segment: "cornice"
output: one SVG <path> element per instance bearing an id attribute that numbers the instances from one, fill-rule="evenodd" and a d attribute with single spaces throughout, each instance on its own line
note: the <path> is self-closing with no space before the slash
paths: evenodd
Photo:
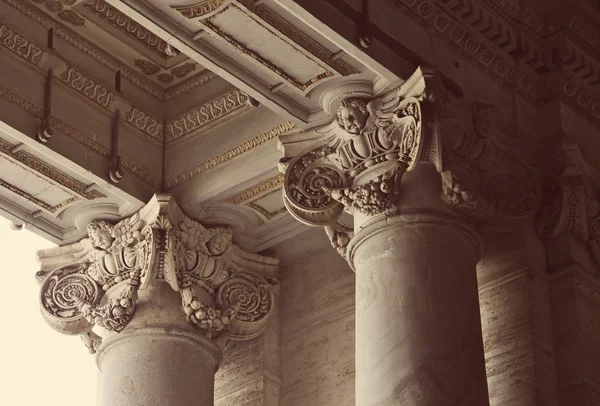
<path id="1" fill-rule="evenodd" d="M 191 5 L 183 6 L 172 6 L 173 9 L 179 12 L 186 18 L 194 20 L 201 28 L 228 45 L 234 50 L 251 59 L 266 71 L 277 77 L 296 91 L 304 95 L 318 84 L 327 79 L 339 76 L 347 76 L 357 72 L 353 68 L 341 60 L 333 57 L 332 53 L 272 11 L 258 2 L 246 0 L 212 0 L 208 1 L 203 0 Z M 255 49 L 244 41 L 229 33 L 227 27 L 222 27 L 217 21 L 218 17 L 228 13 L 243 14 L 261 29 L 265 29 L 273 39 L 278 41 L 292 52 L 299 53 L 318 68 L 313 77 L 298 80 L 295 76 L 287 71 L 285 66 L 280 66 L 275 59 L 263 50 Z"/>
<path id="2" fill-rule="evenodd" d="M 106 197 L 106 196 L 95 190 L 88 190 L 87 185 L 57 170 L 36 157 L 22 150 L 15 150 L 16 146 L 0 138 L 0 152 L 24 165 L 42 175 L 64 187 L 80 196 L 89 200 Z"/>
<path id="3" fill-rule="evenodd" d="M 226 202 L 238 205 L 259 196 L 276 188 L 283 187 L 284 175 L 280 173 L 249 188 L 240 193 L 233 196 L 225 200 Z"/>
<path id="4" fill-rule="evenodd" d="M 177 139 L 184 139 L 193 132 L 197 134 L 199 130 L 205 130 L 213 127 L 225 120 L 250 108 L 247 95 L 237 89 L 233 90 L 210 101 L 168 122 L 165 127 L 162 121 L 133 104 L 131 100 L 126 99 L 123 94 L 112 91 L 73 67 L 69 66 L 67 62 L 60 60 L 64 66 L 62 73 L 55 72 L 56 76 L 67 86 L 109 112 L 114 113 L 118 104 L 131 105 L 130 109 L 126 114 L 125 121 L 141 132 L 145 139 L 158 146 L 163 146 L 167 134 L 167 141 L 173 141 Z M 0 22 L 0 45 L 5 47 L 21 58 L 39 68 L 38 73 L 42 74 L 42 65 L 50 54 L 41 47 Z M 217 77 L 213 72 L 206 70 L 183 84 L 174 88 L 172 94 L 179 94 L 183 91 L 187 91 Z M 52 53 L 52 58 L 59 58 L 56 54 Z"/>
<path id="5" fill-rule="evenodd" d="M 165 182 L 165 187 L 168 189 L 178 185 L 208 170 L 216 167 L 234 158 L 242 155 L 262 145 L 275 138 L 287 133 L 295 128 L 294 124 L 288 121 L 264 133 L 206 161 L 196 166 L 189 169 Z"/>
<path id="6" fill-rule="evenodd" d="M 40 67 L 47 56 L 47 53 L 40 47 L 22 35 L 14 31 L 3 23 L 0 23 L 0 44 L 12 52 L 35 66 Z"/>
<path id="7" fill-rule="evenodd" d="M 125 121 L 144 133 L 151 137 L 154 142 L 162 146 L 164 143 L 164 127 L 163 123 L 146 112 L 134 106 L 133 105 L 125 117 Z"/>
<path id="8" fill-rule="evenodd" d="M 24 15 L 47 29 L 53 28 L 54 34 L 61 38 L 74 47 L 92 58 L 102 65 L 114 72 L 121 72 L 123 77 L 142 90 L 161 101 L 169 101 L 176 97 L 180 96 L 217 77 L 217 75 L 209 71 L 203 71 L 194 79 L 190 78 L 188 81 L 175 85 L 168 89 L 163 89 L 153 83 L 137 72 L 89 42 L 72 30 L 55 20 L 49 15 L 45 13 L 40 9 L 19 0 L 1 0 L 11 6 Z M 159 41 L 163 41 L 153 34 L 144 29 L 146 33 Z M 156 43 L 153 38 L 147 43 L 152 44 Z"/>
<path id="9" fill-rule="evenodd" d="M 56 205 L 52 206 L 30 194 L 15 186 L 1 179 L 0 180 L 0 186 L 25 199 L 37 206 L 44 209 L 49 212 L 53 214 L 57 212 L 60 209 L 80 199 L 74 196 L 69 198 L 62 202 Z"/>
<path id="10" fill-rule="evenodd" d="M 169 88 L 165 91 L 164 98 L 165 101 L 169 101 L 186 93 L 193 89 L 206 83 L 214 79 L 218 78 L 218 75 L 211 71 L 207 69 L 191 77 L 186 80 L 175 85 Z"/>
<path id="11" fill-rule="evenodd" d="M 552 101 L 559 92 L 571 98 L 571 94 L 565 93 L 565 83 L 576 81 L 582 92 L 592 96 L 589 103 L 570 102 L 589 119 L 598 120 L 594 111 L 600 107 L 594 100 L 600 96 L 597 86 L 600 75 L 599 63 L 594 56 L 598 47 L 598 36 L 591 34 L 587 29 L 579 27 L 573 22 L 554 26 L 552 33 L 545 33 L 551 22 L 529 9 L 520 12 L 517 2 L 495 2 L 484 0 L 482 5 L 476 2 L 458 4 L 449 0 L 438 0 L 434 3 L 424 0 L 399 0 L 393 3 L 396 8 L 432 32 L 434 36 L 458 50 L 463 59 L 497 82 L 508 92 L 518 91 L 519 95 L 535 105 L 544 105 Z M 568 21 L 566 15 L 576 15 L 580 12 L 570 8 L 561 17 Z M 578 46 L 577 42 L 585 42 L 587 51 Z M 548 49 L 553 51 L 553 58 L 548 58 Z M 565 76 L 558 80 L 552 76 Z M 528 29 L 520 29 L 523 25 Z"/>
<path id="12" fill-rule="evenodd" d="M 107 68 L 116 73 L 120 71 L 125 78 L 138 87 L 156 98 L 161 99 L 162 93 L 162 89 L 140 76 L 127 66 L 87 41 L 77 33 L 55 20 L 41 10 L 35 7 L 18 0 L 2 0 L 29 18 L 47 29 L 53 28 L 53 33 L 80 51 L 86 54 Z"/>
<path id="13" fill-rule="evenodd" d="M 88 136 L 61 120 L 51 115 L 49 121 L 50 127 L 64 134 L 70 138 L 85 146 L 97 154 L 106 158 L 110 158 L 110 153 L 109 149 L 97 142 L 92 138 Z M 44 110 L 17 94 L 0 85 L 0 97 L 17 106 L 29 114 L 38 119 L 43 118 L 43 111 Z M 161 182 L 148 172 L 142 167 L 121 156 L 121 163 L 124 168 L 138 178 L 151 185 L 157 188 L 161 188 Z"/>
<path id="14" fill-rule="evenodd" d="M 99 0 L 93 0 L 84 4 L 84 7 L 126 35 L 130 38 L 142 44 L 163 59 L 168 59 L 172 56 L 165 52 L 167 43 L 127 16 L 103 1 Z"/>

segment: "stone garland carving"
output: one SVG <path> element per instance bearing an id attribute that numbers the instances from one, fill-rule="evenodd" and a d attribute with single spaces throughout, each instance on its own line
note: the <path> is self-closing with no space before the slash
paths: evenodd
<path id="1" fill-rule="evenodd" d="M 70 265 L 53 271 L 48 274 L 38 273 L 38 277 L 44 278 L 41 293 L 42 312 L 50 326 L 67 333 L 82 333 L 91 329 L 91 325 L 98 325 L 112 331 L 119 331 L 123 329 L 133 314 L 141 278 L 145 278 L 149 272 L 153 253 L 153 242 L 152 229 L 142 222 L 138 213 L 130 218 L 124 220 L 114 226 L 104 221 L 91 222 L 87 228 L 88 237 L 68 247 Z M 112 287 L 124 281 L 128 281 L 126 287 L 114 298 L 105 303 L 101 300 Z"/>
<path id="2" fill-rule="evenodd" d="M 342 257 L 346 258 L 347 247 L 354 234 L 352 229 L 340 223 L 335 224 L 330 226 L 325 226 L 325 231 L 332 244 L 333 248 L 335 248 Z"/>
<path id="3" fill-rule="evenodd" d="M 42 251 L 40 255 L 43 270 L 37 275 L 43 282 L 40 294 L 42 313 L 47 322 L 56 330 L 69 334 L 79 334 L 91 353 L 99 346 L 101 332 L 106 330 L 116 332 L 123 330 L 134 316 L 139 290 L 145 289 L 157 280 L 163 279 L 182 296 L 182 315 L 190 325 L 212 339 L 224 333 L 230 338 L 242 340 L 256 337 L 266 328 L 273 306 L 273 297 L 269 288 L 278 260 L 244 251 L 232 243 L 232 230 L 225 227 L 207 228 L 186 216 L 170 197 L 161 194 L 133 216 L 114 225 L 104 221 L 92 221 L 87 228 L 88 237 L 69 245 Z M 46 265 L 47 261 L 51 263 L 50 271 Z M 92 333 L 98 327 L 102 329 Z"/>
<path id="4" fill-rule="evenodd" d="M 350 98 L 342 101 L 336 113 L 336 119 L 329 125 L 317 131 L 324 146 L 318 146 L 290 160 L 286 173 L 284 192 L 284 201 L 291 213 L 301 221 L 311 225 L 328 225 L 334 223 L 344 210 L 353 213 L 357 211 L 367 215 L 379 214 L 394 209 L 398 196 L 398 186 L 404 172 L 413 168 L 419 160 L 423 147 L 422 126 L 422 115 L 419 101 L 413 97 L 404 97 L 399 87 L 379 98 L 367 102 L 360 99 Z M 374 167 L 384 167 L 378 175 L 368 176 Z"/>
<path id="5" fill-rule="evenodd" d="M 419 69 L 403 86 L 389 91 L 380 97 L 369 100 L 350 97 L 339 102 L 334 121 L 306 135 L 306 140 L 313 145 L 293 158 L 285 157 L 284 201 L 290 213 L 300 221 L 312 226 L 328 226 L 326 230 L 335 248 L 343 254 L 349 233 L 337 229 L 337 220 L 344 211 L 354 215 L 371 216 L 382 214 L 394 215 L 401 195 L 401 183 L 404 173 L 413 169 L 421 161 L 431 160 L 441 174 L 442 181 L 441 200 L 470 222 L 481 222 L 495 213 L 513 217 L 523 217 L 531 214 L 537 207 L 540 196 L 538 179 L 524 163 L 518 160 L 505 145 L 494 107 L 467 101 L 438 77 L 434 76 L 426 81 Z M 297 148 L 298 140 L 291 140 L 291 148 Z M 285 153 L 285 140 L 281 141 Z"/>

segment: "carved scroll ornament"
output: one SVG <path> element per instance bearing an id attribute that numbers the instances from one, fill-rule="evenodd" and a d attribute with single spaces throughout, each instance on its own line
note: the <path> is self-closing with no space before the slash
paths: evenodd
<path id="1" fill-rule="evenodd" d="M 351 213 L 357 211 L 367 215 L 379 214 L 394 209 L 398 196 L 398 186 L 404 172 L 415 167 L 421 156 L 426 137 L 422 131 L 422 114 L 419 100 L 413 97 L 404 97 L 399 87 L 380 98 L 366 102 L 360 99 L 350 98 L 343 101 L 337 110 L 336 119 L 329 125 L 316 131 L 319 135 L 320 144 L 293 158 L 288 164 L 285 177 L 284 200 L 291 213 L 299 220 L 310 225 L 333 225 L 345 209 Z"/>
<path id="2" fill-rule="evenodd" d="M 440 199 L 467 221 L 481 222 L 496 214 L 513 217 L 523 217 L 532 214 L 539 203 L 540 189 L 537 177 L 527 165 L 518 159 L 518 151 L 509 149 L 505 140 L 504 126 L 499 125 L 498 110 L 493 106 L 470 102 L 438 75 L 427 76 L 419 69 L 401 86 L 375 98 L 365 99 L 350 97 L 340 101 L 331 124 L 280 141 L 285 155 L 279 166 L 285 170 L 284 201 L 290 213 L 298 220 L 308 225 L 333 227 L 328 233 L 335 247 L 342 252 L 344 245 L 336 240 L 347 238 L 334 229 L 340 227 L 338 220 L 344 211 L 354 215 L 369 216 L 395 213 L 402 193 L 401 183 L 404 173 L 413 169 L 422 161 L 431 161 L 441 174 L 442 184 Z M 298 146 L 304 144 L 309 147 L 297 155 Z"/>
<path id="3" fill-rule="evenodd" d="M 284 158 L 286 168 L 284 198 L 292 214 L 301 221 L 311 225 L 333 225 L 343 210 L 373 215 L 393 210 L 399 197 L 398 187 L 405 172 L 413 169 L 421 161 L 432 161 L 442 174 L 443 187 L 441 199 L 458 212 L 472 218 L 484 219 L 497 211 L 509 216 L 518 217 L 531 214 L 539 204 L 540 193 L 538 181 L 528 166 L 518 159 L 515 152 L 506 148 L 500 128 L 498 115 L 494 106 L 470 102 L 446 86 L 440 78 L 426 80 L 420 70 L 402 86 L 372 100 L 349 98 L 341 102 L 331 123 L 312 132 L 317 136 L 307 134 L 313 145 L 297 156 Z"/>
<path id="4" fill-rule="evenodd" d="M 42 251 L 39 255 L 43 270 L 37 274 L 43 281 L 40 295 L 42 315 L 52 327 L 64 333 L 81 335 L 91 352 L 98 346 L 99 337 L 91 331 L 96 327 L 115 332 L 123 330 L 134 316 L 139 291 L 145 289 L 156 280 L 165 280 L 182 296 L 182 315 L 192 326 L 211 338 L 224 334 L 231 338 L 242 340 L 256 337 L 266 328 L 273 306 L 273 299 L 268 280 L 273 282 L 278 260 L 247 252 L 232 243 L 232 230 L 224 227 L 208 228 L 186 216 L 170 197 L 162 195 L 156 197 L 135 215 L 114 225 L 104 221 L 93 221 L 87 226 L 88 237 L 74 244 Z"/>

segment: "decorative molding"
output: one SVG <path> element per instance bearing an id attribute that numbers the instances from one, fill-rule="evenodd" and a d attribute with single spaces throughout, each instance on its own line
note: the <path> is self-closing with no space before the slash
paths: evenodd
<path id="1" fill-rule="evenodd" d="M 104 87 L 75 69 L 70 67 L 59 76 L 59 77 L 63 82 L 81 94 L 103 107 L 109 109 L 110 104 L 116 100 L 116 95 Z"/>
<path id="2" fill-rule="evenodd" d="M 196 176 L 201 173 L 206 171 L 256 148 L 266 143 L 271 140 L 289 132 L 295 128 L 294 124 L 288 121 L 240 145 L 214 157 L 194 167 L 189 169 L 169 180 L 165 182 L 165 188 L 171 188 L 180 184 Z"/>
<path id="3" fill-rule="evenodd" d="M 20 12 L 46 29 L 53 28 L 55 35 L 61 38 L 74 47 L 92 58 L 102 65 L 114 72 L 121 72 L 123 77 L 139 88 L 161 101 L 168 101 L 180 96 L 213 79 L 219 77 L 211 71 L 205 70 L 194 79 L 190 78 L 188 83 L 188 81 L 177 84 L 167 89 L 164 89 L 145 78 L 135 70 L 122 63 L 110 55 L 89 42 L 84 38 L 69 28 L 63 25 L 36 7 L 33 7 L 24 2 L 17 0 L 2 0 Z M 20 53 L 25 50 L 19 49 Z"/>
<path id="4" fill-rule="evenodd" d="M 162 101 L 164 92 L 160 87 L 150 82 L 122 63 L 86 40 L 81 36 L 58 22 L 38 8 L 18 0 L 2 0 L 20 12 L 46 29 L 53 28 L 54 34 L 85 54 L 92 58 L 102 65 L 114 72 L 121 72 L 124 77 L 136 86 Z"/>
<path id="5" fill-rule="evenodd" d="M 138 129 L 151 137 L 154 142 L 160 145 L 164 143 L 164 124 L 147 113 L 133 106 L 126 116 L 126 121 Z"/>
<path id="6" fill-rule="evenodd" d="M 202 0 L 198 2 L 190 5 L 182 6 L 170 6 L 175 10 L 181 13 L 184 17 L 189 19 L 202 17 L 217 10 L 226 3 L 227 3 L 231 0 Z"/>
<path id="7" fill-rule="evenodd" d="M 209 70 L 203 70 L 203 71 L 167 89 L 164 94 L 164 100 L 169 101 L 186 93 L 218 77 L 215 73 Z"/>
<path id="8" fill-rule="evenodd" d="M 46 56 L 46 52 L 41 48 L 26 38 L 12 30 L 4 24 L 0 23 L 0 44 L 22 58 L 36 66 L 40 67 L 42 64 Z"/>
<path id="9" fill-rule="evenodd" d="M 165 60 L 173 57 L 166 52 L 167 43 L 127 16 L 104 1 L 100 0 L 92 0 L 89 2 L 85 3 L 84 7 L 92 12 L 99 17 L 106 21 L 133 40 L 142 44 Z"/>
<path id="10" fill-rule="evenodd" d="M 347 76 L 358 73 L 351 66 L 340 60 L 332 60 L 333 54 L 282 18 L 272 11 L 263 5 L 251 0 L 239 0 L 240 3 L 250 10 L 263 21 L 278 31 L 284 36 L 291 40 L 306 51 L 324 63 L 339 74 L 343 76 Z"/>
<path id="11" fill-rule="evenodd" d="M 110 158 L 110 152 L 108 148 L 100 144 L 73 127 L 54 116 L 50 116 L 50 127 L 62 133 L 88 148 L 97 154 L 106 158 Z M 17 106 L 36 118 L 40 120 L 43 116 L 43 110 L 19 95 L 0 85 L 0 97 Z M 161 182 L 144 169 L 125 158 L 121 156 L 121 162 L 122 166 L 135 176 L 149 184 L 157 188 L 161 188 Z"/>
<path id="12" fill-rule="evenodd" d="M 262 195 L 273 190 L 274 189 L 278 189 L 283 186 L 284 179 L 284 175 L 280 173 L 249 188 L 238 194 L 226 199 L 225 202 L 231 203 L 237 205 L 261 196 Z"/>
<path id="13" fill-rule="evenodd" d="M 44 209 L 49 212 L 53 214 L 58 210 L 79 199 L 78 197 L 74 196 L 62 202 L 55 206 L 52 206 L 30 194 L 26 192 L 7 182 L 0 178 L 0 186 L 1 186 L 9 190 L 13 193 L 22 197 L 39 207 Z"/>
<path id="14" fill-rule="evenodd" d="M 172 68 L 170 71 L 176 78 L 182 78 L 186 76 L 197 68 L 197 64 L 194 62 L 188 62 Z"/>
<path id="15" fill-rule="evenodd" d="M 268 220 L 272 219 L 280 214 L 287 212 L 287 208 L 285 206 L 276 210 L 272 212 L 268 210 L 256 203 L 256 199 L 253 201 L 246 203 L 247 206 L 257 211 L 261 214 Z M 276 193 L 281 193 L 283 185 L 280 187 L 260 197 L 261 198 L 269 196 Z"/>
<path id="16" fill-rule="evenodd" d="M 159 72 L 161 68 L 157 65 L 149 61 L 142 59 L 135 59 L 134 62 L 135 66 L 141 70 L 144 74 L 149 75 L 153 75 Z"/>
<path id="17" fill-rule="evenodd" d="M 248 96 L 238 89 L 235 89 L 215 99 L 210 101 L 199 107 L 181 116 L 169 121 L 166 126 L 165 139 L 167 143 L 181 139 L 192 132 L 208 126 L 238 110 L 242 109 L 244 111 L 252 107 L 247 104 Z"/>
<path id="18" fill-rule="evenodd" d="M 22 150 L 13 152 L 15 146 L 0 138 L 0 152 L 12 158 L 71 191 L 89 200 L 106 197 L 106 196 L 95 190 L 88 191 L 86 185 L 75 179 L 57 170 L 36 157 Z"/>
<path id="19" fill-rule="evenodd" d="M 62 20 L 72 25 L 80 27 L 85 26 L 86 20 L 77 13 L 72 10 L 68 9 L 63 11 L 58 14 L 58 17 Z"/>
<path id="20" fill-rule="evenodd" d="M 203 21 L 202 25 L 236 49 L 248 57 L 253 59 L 289 84 L 303 92 L 307 91 L 311 87 L 323 79 L 333 77 L 334 73 L 322 66 L 323 72 L 303 83 L 299 82 L 293 77 L 284 71 L 282 67 L 276 65 L 253 50 L 248 48 L 237 40 L 215 25 L 208 21 Z"/>

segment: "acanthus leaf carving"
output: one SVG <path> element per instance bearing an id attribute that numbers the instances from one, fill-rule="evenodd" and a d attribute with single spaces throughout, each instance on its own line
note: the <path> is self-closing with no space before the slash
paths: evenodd
<path id="1" fill-rule="evenodd" d="M 36 275 L 42 280 L 41 297 L 42 313 L 49 324 L 59 331 L 69 334 L 79 334 L 90 350 L 94 351 L 101 339 L 92 334 L 92 330 L 121 332 L 135 315 L 138 292 L 146 289 L 158 280 L 165 280 L 182 297 L 182 314 L 191 326 L 210 338 L 223 335 L 240 340 L 249 339 L 261 334 L 267 324 L 274 305 L 269 284 L 275 280 L 277 260 L 243 250 L 232 242 L 233 234 L 229 227 L 206 227 L 186 216 L 169 195 L 158 195 L 140 211 L 116 224 L 100 220 L 90 222 L 87 227 L 87 237 L 76 243 L 44 251 L 40 255 L 42 270 Z M 145 301 L 152 300 L 151 294 L 143 296 Z"/>
<path id="2" fill-rule="evenodd" d="M 358 98 L 353 96 L 358 90 L 347 89 L 348 98 L 344 99 L 336 93 L 324 98 L 327 110 L 335 112 L 332 123 L 286 140 L 280 139 L 285 156 L 280 162 L 285 169 L 284 201 L 292 216 L 308 225 L 329 227 L 327 231 L 332 243 L 340 236 L 344 241 L 344 236 L 332 228 L 344 211 L 356 216 L 360 214 L 360 222 L 379 214 L 396 215 L 403 199 L 402 184 L 405 173 L 414 169 L 421 162 L 429 160 L 441 175 L 440 200 L 466 221 L 475 223 L 487 220 L 496 215 L 518 218 L 530 215 L 539 206 L 540 188 L 537 174 L 519 158 L 519 154 L 504 143 L 506 125 L 501 126 L 497 109 L 493 106 L 467 101 L 460 92 L 438 74 L 429 74 L 420 68 L 404 84 L 375 98 Z M 343 256 L 344 246 L 336 241 L 334 245 Z M 290 145 L 289 150 L 294 156 L 286 155 L 286 141 Z M 297 155 L 300 144 L 309 146 Z"/>

